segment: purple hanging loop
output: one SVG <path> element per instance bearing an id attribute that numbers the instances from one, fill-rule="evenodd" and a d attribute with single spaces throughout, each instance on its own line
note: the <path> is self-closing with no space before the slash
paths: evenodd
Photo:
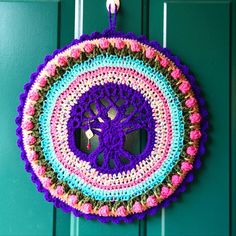
<path id="1" fill-rule="evenodd" d="M 116 26 L 117 12 L 117 8 L 118 10 L 116 3 L 115 5 L 115 9 L 114 16 L 112 16 L 111 7 L 111 3 L 109 6 L 109 13 L 108 11 L 109 17 L 109 28 L 111 31 L 115 31 L 116 30 Z"/>

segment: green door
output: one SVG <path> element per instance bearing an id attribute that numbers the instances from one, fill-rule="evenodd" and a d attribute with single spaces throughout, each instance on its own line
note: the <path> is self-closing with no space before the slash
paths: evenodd
<path id="1" fill-rule="evenodd" d="M 77 236 L 207 236 L 221 236 L 236 235 L 235 226 L 235 169 L 236 162 L 235 147 L 235 116 L 236 70 L 235 66 L 236 26 L 236 1 L 173 0 L 164 2 L 160 0 L 121 0 L 121 8 L 118 14 L 118 29 L 127 32 L 131 31 L 139 35 L 144 34 L 151 40 L 157 40 L 181 58 L 184 64 L 188 65 L 196 77 L 206 99 L 209 112 L 209 140 L 201 169 L 197 173 L 194 182 L 180 198 L 168 208 L 164 209 L 156 215 L 134 223 L 117 225 L 100 223 L 95 221 L 89 221 L 66 214 L 45 201 L 42 194 L 38 193 L 35 187 L 31 182 L 29 174 L 24 171 L 24 165 L 20 158 L 20 152 L 16 145 L 15 125 L 14 120 L 17 114 L 18 96 L 23 91 L 23 86 L 27 81 L 31 72 L 35 70 L 38 64 L 42 62 L 45 55 L 50 53 L 57 47 L 61 47 L 72 40 L 74 36 L 74 0 L 48 1 L 31 1 L 0 1 L 0 79 L 1 85 L 0 102 L 1 106 L 0 121 L 0 236 L 36 235 L 41 236 L 47 235 L 60 236 L 64 235 Z M 107 12 L 105 6 L 105 0 L 80 0 L 78 5 L 84 8 L 80 10 L 79 25 L 83 25 L 83 33 L 90 33 L 94 31 L 102 31 L 108 24 Z M 137 134 L 134 138 L 136 145 L 132 148 L 139 149 L 142 145 L 142 134 Z"/>

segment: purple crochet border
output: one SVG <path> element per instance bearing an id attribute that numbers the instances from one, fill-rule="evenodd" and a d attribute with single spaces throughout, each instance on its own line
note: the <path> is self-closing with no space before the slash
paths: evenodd
<path id="1" fill-rule="evenodd" d="M 126 217 L 105 217 L 89 214 L 85 214 L 69 206 L 65 203 L 51 195 L 48 190 L 44 188 L 32 168 L 26 156 L 26 153 L 23 145 L 21 125 L 23 114 L 23 109 L 26 99 L 28 91 L 34 82 L 36 77 L 49 61 L 59 53 L 74 45 L 82 42 L 88 40 L 98 39 L 104 37 L 126 38 L 136 40 L 144 44 L 151 46 L 159 51 L 175 63 L 178 68 L 182 70 L 183 74 L 188 78 L 199 104 L 201 117 L 202 115 L 201 128 L 202 136 L 199 145 L 199 150 L 194 162 L 194 169 L 199 169 L 201 165 L 201 157 L 205 152 L 205 144 L 207 140 L 207 132 L 208 124 L 207 119 L 208 113 L 205 107 L 205 100 L 201 97 L 200 90 L 195 81 L 195 78 L 191 75 L 187 66 L 186 65 L 182 65 L 178 57 L 172 55 L 169 50 L 160 46 L 160 44 L 155 41 L 150 41 L 144 36 L 139 36 L 139 37 L 132 33 L 117 32 L 113 30 L 108 29 L 101 33 L 95 31 L 90 35 L 83 34 L 79 39 L 74 39 L 71 43 L 60 49 L 55 50 L 52 55 L 47 55 L 45 58 L 44 63 L 38 66 L 37 71 L 31 74 L 29 82 L 24 85 L 24 92 L 19 96 L 20 104 L 17 109 L 18 115 L 15 121 L 17 125 L 16 133 L 18 137 L 17 144 L 21 150 L 21 157 L 24 162 L 25 160 L 25 170 L 31 174 L 31 178 L 37 187 L 37 190 L 44 193 L 45 199 L 49 202 L 53 202 L 54 206 L 61 209 L 65 212 L 72 212 L 76 216 L 82 216 L 87 219 L 96 219 L 103 223 L 112 222 L 112 223 L 131 222 L 137 219 L 141 220 L 147 215 L 154 215 L 159 209 L 168 207 L 171 202 L 176 201 L 180 194 L 181 193 L 186 191 L 187 184 L 193 181 L 194 177 L 193 170 L 189 172 L 181 184 L 173 194 L 158 205 L 143 212 L 130 215 Z"/>

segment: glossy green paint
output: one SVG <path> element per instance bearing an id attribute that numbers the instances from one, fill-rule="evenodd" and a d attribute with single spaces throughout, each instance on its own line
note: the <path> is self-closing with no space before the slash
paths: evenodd
<path id="1" fill-rule="evenodd" d="M 230 199 L 231 212 L 230 216 L 230 231 L 231 235 L 236 235 L 236 200 L 235 202 L 236 196 L 236 144 L 235 146 L 236 140 L 236 86 L 236 33 L 236 0 L 235 0 L 230 4 L 231 22 L 231 34 L 230 47 L 231 45 L 230 53 L 230 57 L 231 61 L 230 66 L 230 77 L 231 79 L 230 88 L 231 105 L 230 103 L 231 113 L 230 122 L 231 128 L 230 139 L 231 137 L 230 148 L 231 152 L 230 167 L 231 178 L 230 179 L 230 184 L 231 188 Z"/>
<path id="2" fill-rule="evenodd" d="M 20 158 L 20 153 L 16 143 L 16 137 L 15 132 L 16 126 L 14 121 L 17 114 L 16 109 L 19 103 L 19 95 L 23 90 L 23 84 L 27 82 L 31 73 L 35 70 L 37 65 L 42 62 L 45 55 L 51 52 L 57 45 L 57 3 L 39 3 L 41 2 L 27 3 L 18 2 L 12 3 L 0 2 L 0 10 L 1 14 L 0 21 L 0 75 L 1 85 L 0 102 L 1 106 L 0 125 L 0 176 L 1 182 L 0 209 L 0 235 L 4 236 L 21 235 L 27 235 L 31 236 L 36 235 L 51 235 L 53 227 L 53 218 L 52 205 L 44 200 L 43 195 L 38 193 L 35 186 L 31 182 L 29 174 L 24 171 L 24 165 Z"/>
<path id="3" fill-rule="evenodd" d="M 149 24 L 148 23 L 149 30 L 149 39 L 157 41 L 162 45 L 163 41 L 163 1 L 149 0 L 149 15 L 148 13 L 149 20 L 148 18 Z"/>
<path id="4" fill-rule="evenodd" d="M 73 40 L 74 36 L 74 18 L 75 14 L 74 7 L 75 1 L 73 0 L 63 0 L 59 1 L 59 8 L 58 27 L 58 47 L 62 47 L 69 43 Z"/>
<path id="5" fill-rule="evenodd" d="M 230 110 L 229 103 L 230 99 L 229 94 L 230 74 L 229 69 L 230 59 L 229 55 L 230 49 L 230 13 L 229 15 L 230 6 L 228 2 L 181 2 L 167 2 L 167 47 L 170 47 L 174 53 L 181 56 L 182 60 L 188 64 L 195 76 L 207 101 L 210 121 L 209 138 L 207 153 L 204 157 L 203 167 L 197 174 L 195 181 L 188 190 L 178 202 L 166 210 L 166 235 L 186 235 L 190 236 L 211 235 L 229 235 L 229 162 L 230 158 L 229 147 L 229 122 Z"/>

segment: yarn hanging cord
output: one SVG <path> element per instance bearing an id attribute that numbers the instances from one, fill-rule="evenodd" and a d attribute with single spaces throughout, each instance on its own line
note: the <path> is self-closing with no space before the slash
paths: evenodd
<path id="1" fill-rule="evenodd" d="M 117 8 L 118 10 L 116 3 L 115 6 L 115 10 L 114 15 L 112 14 L 111 9 L 111 3 L 109 6 L 108 17 L 109 15 L 109 30 L 114 31 L 116 30 L 117 12 Z"/>

